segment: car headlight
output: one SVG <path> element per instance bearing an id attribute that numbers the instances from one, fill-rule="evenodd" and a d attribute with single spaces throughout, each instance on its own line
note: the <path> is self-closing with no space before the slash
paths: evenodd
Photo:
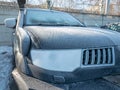
<path id="1" fill-rule="evenodd" d="M 33 64 L 37 66 L 48 70 L 59 71 L 69 71 L 67 72 L 75 70 L 76 68 L 80 67 L 80 61 L 82 54 L 81 56 L 82 50 L 80 49 L 67 49 L 65 50 L 31 50 L 31 58 L 33 62 Z"/>

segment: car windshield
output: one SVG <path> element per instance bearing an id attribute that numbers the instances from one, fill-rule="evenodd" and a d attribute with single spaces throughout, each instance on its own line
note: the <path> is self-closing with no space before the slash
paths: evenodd
<path id="1" fill-rule="evenodd" d="M 62 12 L 55 11 L 49 10 L 28 10 L 26 16 L 25 25 L 28 26 L 32 26 L 37 25 L 41 26 L 39 25 L 54 26 L 85 26 L 81 23 L 76 19 L 72 16 L 66 13 Z"/>

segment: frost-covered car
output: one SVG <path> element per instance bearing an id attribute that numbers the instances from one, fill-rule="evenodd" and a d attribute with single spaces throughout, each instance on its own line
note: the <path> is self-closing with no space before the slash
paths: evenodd
<path id="1" fill-rule="evenodd" d="M 33 9 L 28 9 L 22 8 L 19 13 L 18 18 L 17 20 L 13 18 L 11 19 L 6 19 L 5 21 L 5 25 L 12 28 L 16 27 L 14 38 L 14 51 L 16 66 L 19 72 L 21 72 L 27 75 L 47 82 L 58 83 L 68 83 L 80 81 L 97 78 L 112 74 L 116 74 L 120 72 L 120 33 L 113 31 L 84 27 L 84 25 L 79 21 L 72 16 L 64 12 L 57 11 L 51 10 Z"/>
<path id="2" fill-rule="evenodd" d="M 103 26 L 101 26 L 101 28 L 113 30 L 120 32 L 120 22 L 116 22 L 116 23 L 107 24 Z"/>

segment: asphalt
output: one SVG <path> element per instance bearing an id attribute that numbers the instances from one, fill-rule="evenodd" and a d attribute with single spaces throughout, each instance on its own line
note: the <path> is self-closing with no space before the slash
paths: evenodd
<path id="1" fill-rule="evenodd" d="M 94 80 L 87 81 L 80 83 L 76 83 L 75 85 L 73 84 L 69 86 L 69 90 L 120 90 L 120 87 L 116 86 L 118 85 L 112 84 L 112 83 L 107 81 L 103 79 L 98 79 Z"/>

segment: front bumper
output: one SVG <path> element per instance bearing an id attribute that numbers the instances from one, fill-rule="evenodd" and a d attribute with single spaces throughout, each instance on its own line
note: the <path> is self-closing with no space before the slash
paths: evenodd
<path id="1" fill-rule="evenodd" d="M 78 90 L 80 89 L 89 90 L 87 89 L 92 90 L 109 90 L 107 89 L 112 90 L 119 90 L 120 88 L 120 87 L 116 86 L 120 84 L 119 83 L 113 84 L 112 84 L 110 80 L 111 80 L 111 79 L 108 79 L 109 77 L 108 78 L 105 80 L 101 78 L 102 79 L 90 80 L 89 80 L 82 82 L 67 84 L 57 84 L 47 83 L 43 81 L 30 77 L 22 73 L 19 73 L 17 69 L 13 70 L 12 74 L 15 81 L 15 84 L 14 82 L 12 86 L 11 86 L 12 88 L 9 90 Z M 115 79 L 119 79 L 115 77 L 117 76 L 112 76 L 112 81 L 113 81 L 113 82 L 117 80 Z M 14 88 L 13 89 L 13 85 L 15 85 L 16 84 L 18 88 Z"/>
<path id="2" fill-rule="evenodd" d="M 112 67 L 101 67 L 93 68 L 83 69 L 79 68 L 75 70 L 72 72 L 64 72 L 54 71 L 46 70 L 31 64 L 28 64 L 28 65 L 30 72 L 28 75 L 41 80 L 52 83 L 72 83 L 82 81 L 93 79 L 98 78 L 109 75 L 113 74 L 117 74 L 120 73 L 120 67 L 110 66 Z"/>
<path id="3" fill-rule="evenodd" d="M 11 88 L 12 86 L 11 90 L 64 90 L 60 88 L 53 85 L 40 80 L 30 77 L 22 73 L 18 72 L 17 68 L 16 70 L 15 68 L 12 73 L 15 83 L 14 81 L 14 86 L 16 83 L 17 87 L 18 88 L 15 87 L 14 89 L 12 85 Z"/>

